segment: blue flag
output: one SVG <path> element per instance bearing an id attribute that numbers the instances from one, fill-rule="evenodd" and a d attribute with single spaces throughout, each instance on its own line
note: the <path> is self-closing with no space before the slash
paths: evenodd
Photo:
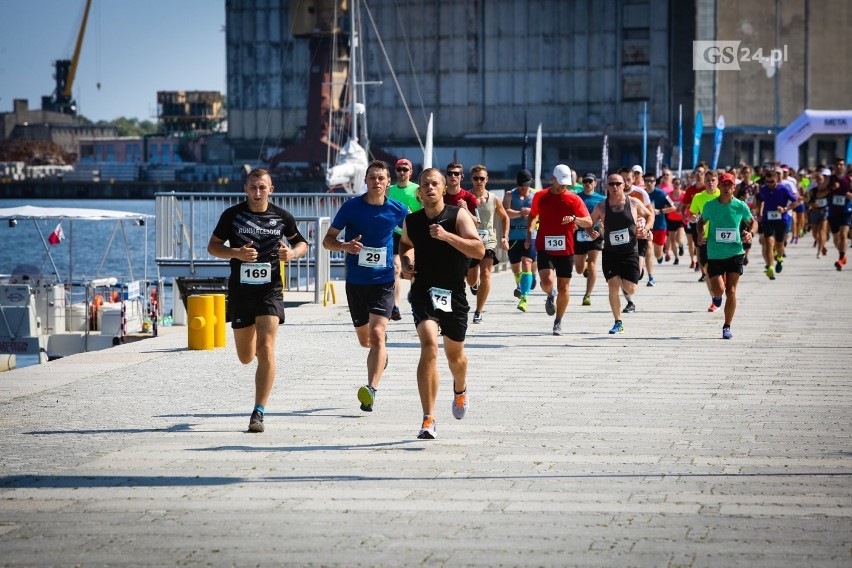
<path id="1" fill-rule="evenodd" d="M 703 119 L 701 111 L 699 111 L 696 116 L 694 128 L 693 153 L 693 168 L 694 170 L 697 166 L 699 154 L 701 137 L 703 130 Z"/>
<path id="2" fill-rule="evenodd" d="M 717 120 L 714 133 L 714 150 L 711 168 L 716 169 L 718 164 L 725 126 L 724 115 L 720 115 Z"/>

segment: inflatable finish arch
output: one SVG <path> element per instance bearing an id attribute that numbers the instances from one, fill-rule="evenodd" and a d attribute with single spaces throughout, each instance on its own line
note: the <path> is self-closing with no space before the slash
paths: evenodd
<path id="1" fill-rule="evenodd" d="M 799 146 L 815 134 L 834 134 L 839 135 L 852 133 L 852 110 L 806 110 L 775 137 L 775 159 L 782 164 L 788 165 L 795 170 L 799 170 Z"/>

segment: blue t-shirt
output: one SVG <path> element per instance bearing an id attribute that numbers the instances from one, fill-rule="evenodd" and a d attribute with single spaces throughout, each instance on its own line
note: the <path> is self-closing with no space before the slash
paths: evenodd
<path id="1" fill-rule="evenodd" d="M 347 242 L 361 234 L 360 242 L 365 247 L 359 255 L 347 254 L 345 259 L 347 283 L 359 285 L 385 284 L 394 281 L 393 254 L 393 229 L 402 224 L 409 209 L 399 201 L 388 199 L 381 205 L 372 205 L 366 202 L 364 194 L 345 201 L 336 214 L 331 226 L 343 232 L 343 239 Z"/>
<path id="2" fill-rule="evenodd" d="M 761 218 L 761 222 L 772 221 L 782 221 L 787 222 L 789 215 L 785 210 L 782 214 L 777 211 L 778 207 L 786 207 L 791 203 L 797 202 L 798 198 L 791 188 L 786 184 L 777 184 L 774 189 L 764 185 L 759 189 L 759 198 L 763 204 L 763 212 Z"/>
<path id="3" fill-rule="evenodd" d="M 669 196 L 659 188 L 655 187 L 655 189 L 648 195 L 655 210 L 655 218 L 652 230 L 663 230 L 667 229 L 667 225 L 666 214 L 662 213 L 656 213 L 656 210 L 660 210 L 674 205 Z"/>

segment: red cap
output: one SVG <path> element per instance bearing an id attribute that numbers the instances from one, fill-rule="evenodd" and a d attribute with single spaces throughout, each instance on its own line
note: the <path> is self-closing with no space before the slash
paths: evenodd
<path id="1" fill-rule="evenodd" d="M 396 163 L 396 167 L 398 167 L 402 165 L 407 165 L 410 170 L 413 170 L 413 166 L 411 162 L 407 159 L 405 158 L 400 158 Z"/>
<path id="2" fill-rule="evenodd" d="M 719 177 L 719 184 L 726 183 L 736 184 L 736 179 L 734 175 L 730 173 L 725 173 L 720 176 Z"/>

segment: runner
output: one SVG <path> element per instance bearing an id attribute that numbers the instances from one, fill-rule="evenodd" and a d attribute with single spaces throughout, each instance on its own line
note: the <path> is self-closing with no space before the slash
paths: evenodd
<path id="1" fill-rule="evenodd" d="M 307 242 L 301 234 L 291 213 L 270 203 L 269 196 L 274 190 L 270 175 L 266 170 L 258 168 L 248 172 L 244 188 L 247 199 L 223 212 L 209 240 L 207 251 L 212 256 L 230 260 L 230 277 L 228 283 L 228 319 L 232 326 L 237 355 L 241 363 L 247 365 L 257 357 L 257 367 L 255 373 L 255 405 L 251 415 L 248 429 L 252 432 L 264 432 L 263 418 L 275 379 L 275 349 L 277 329 L 285 320 L 281 263 L 303 257 L 308 248 Z"/>
<path id="2" fill-rule="evenodd" d="M 411 290 L 411 303 L 415 326 L 421 346 L 420 360 L 417 369 L 417 382 L 424 417 L 417 438 L 433 440 L 436 436 L 435 405 L 439 384 L 437 364 L 439 329 L 443 338 L 444 350 L 453 379 L 454 389 L 452 412 L 456 419 L 463 419 L 470 405 L 466 380 L 468 360 L 463 350 L 469 309 L 465 291 L 465 277 L 468 266 L 468 258 L 482 258 L 485 251 L 471 215 L 462 212 L 456 207 L 445 205 L 443 198 L 447 182 L 443 174 L 437 168 L 428 168 L 421 173 L 418 194 L 424 208 L 406 217 L 400 244 L 400 254 L 403 273 L 410 277 L 415 276 Z"/>
<path id="3" fill-rule="evenodd" d="M 551 188 L 536 193 L 528 221 L 526 246 L 531 242 L 534 224 L 537 219 L 539 226 L 535 242 L 537 254 L 541 288 L 547 295 L 545 306 L 546 313 L 555 317 L 552 330 L 553 335 L 561 335 L 561 322 L 569 303 L 569 289 L 574 261 L 574 227 L 591 227 L 589 213 L 580 197 L 568 190 L 568 186 L 574 182 L 571 170 L 567 165 L 559 164 L 554 168 Z M 554 271 L 556 276 L 556 284 L 554 289 Z"/>
<path id="4" fill-rule="evenodd" d="M 693 197 L 690 207 L 690 222 L 696 225 L 696 236 L 697 234 L 697 222 L 704 205 L 709 201 L 718 197 L 720 192 L 717 186 L 718 182 L 718 173 L 714 170 L 707 170 L 705 174 L 705 189 Z M 701 272 L 701 276 L 698 282 L 705 282 L 709 292 L 710 288 L 706 278 L 707 258 L 706 244 L 697 246 L 698 254 L 698 265 Z M 709 311 L 714 311 L 718 309 L 711 304 Z"/>
<path id="5" fill-rule="evenodd" d="M 666 244 L 667 249 L 665 259 L 667 262 L 673 257 L 673 265 L 679 265 L 679 257 L 683 255 L 684 251 L 683 244 L 685 240 L 685 236 L 684 219 L 681 213 L 683 197 L 685 193 L 683 189 L 683 184 L 681 178 L 674 178 L 672 181 L 672 190 L 669 196 L 675 208 L 674 210 L 666 215 L 667 230 L 668 232 Z"/>
<path id="6" fill-rule="evenodd" d="M 471 168 L 471 176 L 473 184 L 473 195 L 478 199 L 477 214 L 480 221 L 478 232 L 483 241 L 485 248 L 485 256 L 481 259 L 471 258 L 467 276 L 467 281 L 472 290 L 476 290 L 476 307 L 472 321 L 475 325 L 483 322 L 482 313 L 490 291 L 492 269 L 497 260 L 496 250 L 499 245 L 504 250 L 508 250 L 509 219 L 501 201 L 497 196 L 487 190 L 488 173 L 485 165 L 476 165 Z M 498 241 L 495 225 L 495 216 L 501 220 L 501 236 Z"/>
<path id="7" fill-rule="evenodd" d="M 649 193 L 649 198 L 655 213 L 654 221 L 654 225 L 652 229 L 653 237 L 653 254 L 658 264 L 662 264 L 664 257 L 663 251 L 666 245 L 667 232 L 668 232 L 666 215 L 675 211 L 675 207 L 673 202 L 669 196 L 661 189 L 656 187 L 656 180 L 653 175 L 645 175 L 645 188 Z M 655 280 L 652 274 L 652 270 L 653 262 L 651 262 L 648 269 L 649 275 L 647 286 L 651 287 L 655 285 Z"/>
<path id="8" fill-rule="evenodd" d="M 798 203 L 798 198 L 794 191 L 787 185 L 777 185 L 778 175 L 774 169 L 767 169 L 764 176 L 765 184 L 760 190 L 757 197 L 760 209 L 761 226 L 764 238 L 763 247 L 763 255 L 765 262 L 765 274 L 770 280 L 774 280 L 776 272 L 780 273 L 783 268 L 784 252 L 784 241 L 787 230 L 789 213 Z M 775 267 L 771 266 L 775 260 Z"/>
<path id="9" fill-rule="evenodd" d="M 686 232 L 690 262 L 690 268 L 700 272 L 700 268 L 696 258 L 697 251 L 695 241 L 696 224 L 690 222 L 691 215 L 690 210 L 691 202 L 695 195 L 705 190 L 705 174 L 708 168 L 707 163 L 702 161 L 698 163 L 691 176 L 693 183 L 687 187 L 682 202 L 681 213 L 686 222 Z"/>
<path id="10" fill-rule="evenodd" d="M 807 207 L 808 222 L 811 228 L 814 239 L 814 246 L 817 247 L 816 257 L 826 256 L 828 251 L 826 245 L 827 241 L 829 205 L 831 191 L 828 186 L 828 178 L 831 174 L 829 169 L 816 170 L 812 175 L 812 182 L 808 192 L 806 201 Z"/>
<path id="11" fill-rule="evenodd" d="M 852 184 L 849 176 L 845 171 L 845 160 L 838 158 L 835 162 L 835 172 L 829 177 L 828 186 L 831 192 L 831 196 L 828 222 L 840 258 L 835 262 L 835 269 L 840 272 L 847 262 L 847 253 L 849 231 L 852 220 Z"/>
<path id="12" fill-rule="evenodd" d="M 413 173 L 413 167 L 411 161 L 405 158 L 401 158 L 396 162 L 395 169 L 397 182 L 388 188 L 388 198 L 404 203 L 410 213 L 423 208 L 416 197 L 417 184 L 410 180 Z M 393 245 L 394 279 L 394 306 L 391 315 L 392 320 L 397 321 L 401 319 L 400 306 L 400 281 L 401 269 L 398 248 L 401 231 L 400 227 L 394 228 Z"/>
<path id="13" fill-rule="evenodd" d="M 608 298 L 615 322 L 609 334 L 623 333 L 624 329 L 621 317 L 621 307 L 619 291 L 623 292 L 628 301 L 625 312 L 629 306 L 636 310 L 631 297 L 636 291 L 639 280 L 639 260 L 637 238 L 641 232 L 644 238 L 651 236 L 651 227 L 654 221 L 654 212 L 643 205 L 638 199 L 627 196 L 624 191 L 625 183 L 621 175 L 613 174 L 607 177 L 607 198 L 595 207 L 590 220 L 593 226 L 603 223 L 604 246 L 602 256 L 602 269 L 609 288 Z M 587 230 L 591 239 L 596 239 L 602 234 L 593 228 Z M 646 229 L 639 229 L 635 221 L 643 218 Z"/>
<path id="14" fill-rule="evenodd" d="M 360 345 L 368 349 L 367 364 L 367 383 L 359 389 L 357 396 L 362 411 L 372 412 L 377 390 L 388 361 L 386 346 L 386 330 L 394 305 L 393 230 L 405 220 L 408 209 L 403 203 L 386 197 L 391 174 L 383 161 L 374 161 L 369 164 L 365 177 L 367 192 L 346 201 L 341 205 L 322 242 L 323 247 L 331 251 L 345 251 L 346 281 L 346 292 L 350 316 Z M 337 237 L 345 231 L 342 242 Z"/>
<path id="15" fill-rule="evenodd" d="M 535 248 L 526 245 L 527 220 L 531 209 L 534 192 L 531 188 L 532 173 L 525 169 L 518 171 L 516 178 L 517 187 L 504 195 L 503 205 L 510 220 L 508 257 L 516 282 L 515 296 L 519 298 L 517 309 L 525 313 L 527 309 L 527 299 L 531 289 L 535 289 L 536 253 Z"/>
<path id="16" fill-rule="evenodd" d="M 592 240 L 585 229 L 578 228 L 575 234 L 575 244 L 574 267 L 576 272 L 583 275 L 586 279 L 585 293 L 582 302 L 583 306 L 591 306 L 591 295 L 597 279 L 597 262 L 600 251 L 603 247 L 603 237 Z M 583 189 L 582 193 L 578 194 L 585 204 L 588 211 L 593 211 L 596 206 L 605 199 L 604 195 L 596 191 L 597 183 L 596 175 L 588 172 L 582 179 Z M 600 227 L 596 228 L 600 233 Z"/>
<path id="17" fill-rule="evenodd" d="M 752 170 L 747 164 L 740 168 L 739 177 L 735 191 L 735 197 L 746 203 L 755 219 L 758 217 L 756 196 L 760 186 L 752 181 Z M 743 264 L 748 266 L 750 252 L 752 245 L 752 239 L 747 242 L 743 242 L 743 246 L 745 253 Z"/>
<path id="18" fill-rule="evenodd" d="M 732 174 L 726 173 L 719 178 L 720 193 L 718 198 L 711 200 L 704 205 L 698 223 L 698 243 L 706 248 L 708 277 L 712 298 L 712 305 L 718 309 L 722 303 L 722 293 L 725 293 L 724 320 L 722 332 L 723 339 L 732 339 L 731 325 L 737 305 L 736 289 L 739 278 L 743 271 L 743 262 L 745 255 L 742 243 L 752 240 L 752 232 L 755 228 L 754 219 L 749 208 L 743 201 L 733 198 L 735 179 Z M 742 229 L 743 223 L 747 224 L 746 229 Z"/>

